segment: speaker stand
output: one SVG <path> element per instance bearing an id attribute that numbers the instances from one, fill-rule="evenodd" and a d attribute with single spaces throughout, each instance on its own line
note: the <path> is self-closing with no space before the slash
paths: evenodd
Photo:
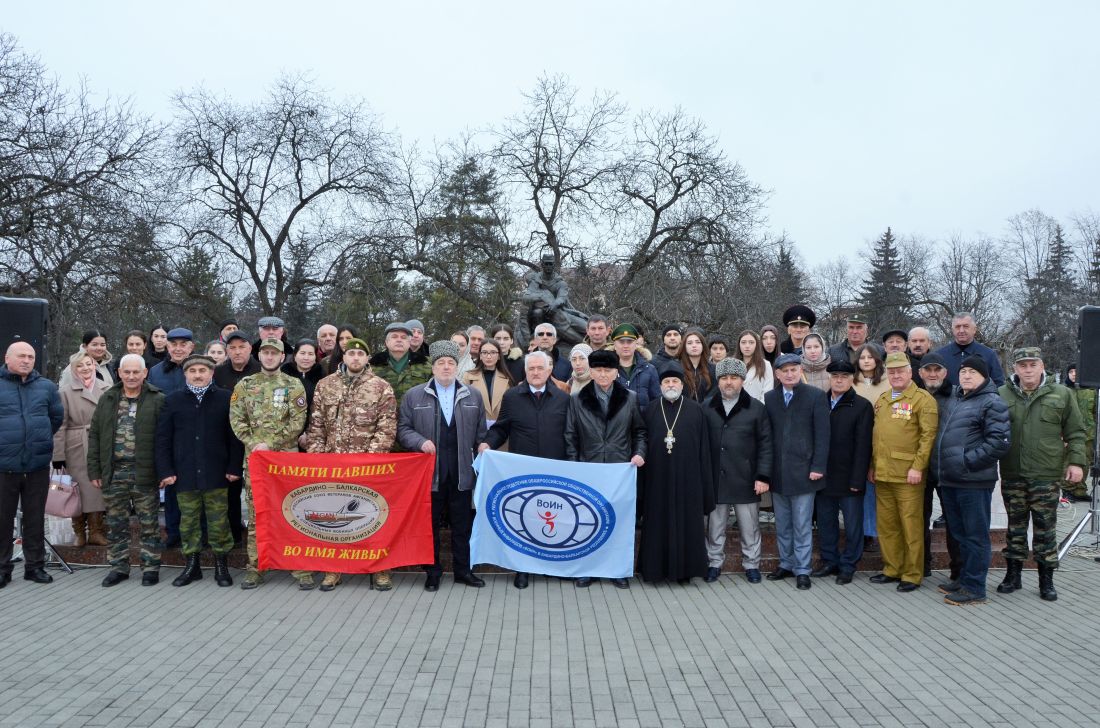
<path id="1" fill-rule="evenodd" d="M 1066 538 L 1060 544 L 1057 553 L 1057 557 L 1059 561 L 1063 559 L 1087 525 L 1090 525 L 1090 534 L 1098 537 L 1100 543 L 1100 484 L 1100 461 L 1100 436 L 1096 436 L 1094 444 L 1093 462 L 1090 472 L 1092 490 L 1089 510 Z M 1094 413 L 1097 427 L 1100 428 L 1100 408 Z M 1096 557 L 1096 561 L 1100 561 L 1100 557 Z"/>

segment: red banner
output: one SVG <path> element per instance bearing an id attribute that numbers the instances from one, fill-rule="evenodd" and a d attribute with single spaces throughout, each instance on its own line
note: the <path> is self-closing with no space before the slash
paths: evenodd
<path id="1" fill-rule="evenodd" d="M 256 536 L 260 569 L 327 571 L 341 573 L 370 573 L 402 566 L 434 563 L 431 521 L 431 486 L 435 457 L 417 453 L 371 454 L 312 454 L 260 451 L 250 455 L 249 467 L 256 518 Z"/>

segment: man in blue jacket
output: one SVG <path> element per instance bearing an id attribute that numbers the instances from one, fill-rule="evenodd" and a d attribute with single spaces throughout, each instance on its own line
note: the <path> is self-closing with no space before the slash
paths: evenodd
<path id="1" fill-rule="evenodd" d="M 778 386 L 765 394 L 765 406 L 772 432 L 773 460 L 771 487 L 776 521 L 776 537 L 780 558 L 780 567 L 766 576 L 770 580 L 781 580 L 795 575 L 797 589 L 804 590 L 811 588 L 812 520 L 816 493 L 825 487 L 831 434 L 829 401 L 824 391 L 803 383 L 801 357 L 796 354 L 785 354 L 776 359 L 775 369 Z"/>
<path id="2" fill-rule="evenodd" d="M 147 381 L 166 395 L 185 389 L 185 380 L 182 368 L 183 361 L 193 353 L 195 347 L 193 334 L 188 328 L 172 328 L 167 335 L 168 342 L 167 347 L 168 357 L 148 370 Z"/>
<path id="3" fill-rule="evenodd" d="M 959 312 L 952 317 L 952 333 L 955 340 L 935 351 L 944 358 L 948 372 L 948 381 L 955 386 L 959 385 L 959 370 L 963 360 L 973 355 L 979 356 L 988 366 L 990 378 L 999 387 L 1005 383 L 1004 372 L 996 352 L 975 340 L 977 329 L 973 315 L 968 312 Z"/>
<path id="4" fill-rule="evenodd" d="M 639 333 L 635 326 L 627 322 L 616 327 L 611 335 L 615 352 L 618 358 L 618 381 L 629 390 L 635 392 L 639 411 L 644 413 L 650 402 L 661 398 L 660 380 L 655 365 L 646 359 L 636 350 Z"/>
<path id="5" fill-rule="evenodd" d="M 31 344 L 18 340 L 7 348 L 4 365 L 0 369 L 0 530 L 6 537 L 0 538 L 0 589 L 10 583 L 13 566 L 11 559 L 13 542 L 11 537 L 17 508 L 22 501 L 22 534 L 25 563 L 24 579 L 40 583 L 51 583 L 53 578 L 45 571 L 45 508 L 49 486 L 49 470 L 53 449 L 53 435 L 61 428 L 64 412 L 57 386 L 34 371 L 35 352 Z"/>

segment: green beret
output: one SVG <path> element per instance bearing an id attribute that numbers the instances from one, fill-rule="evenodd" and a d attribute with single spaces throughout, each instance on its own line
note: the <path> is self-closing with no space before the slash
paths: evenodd
<path id="1" fill-rule="evenodd" d="M 638 329 L 633 325 L 628 323 L 623 323 L 616 327 L 611 334 L 611 340 L 617 340 L 623 338 L 638 339 L 639 335 Z"/>
<path id="2" fill-rule="evenodd" d="M 344 348 L 345 352 L 352 350 L 360 350 L 369 354 L 369 349 L 366 343 L 361 338 L 353 338 L 348 340 Z"/>

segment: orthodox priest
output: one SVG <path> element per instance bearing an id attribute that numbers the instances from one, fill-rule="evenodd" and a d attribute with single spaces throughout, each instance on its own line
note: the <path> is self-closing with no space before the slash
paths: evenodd
<path id="1" fill-rule="evenodd" d="M 643 517 L 642 523 L 639 571 L 644 581 L 673 580 L 686 585 L 692 577 L 705 577 L 708 565 L 703 518 L 715 508 L 708 425 L 703 409 L 699 404 L 683 396 L 684 372 L 678 363 L 671 362 L 660 372 L 662 397 L 647 406 L 645 421 L 650 436 L 640 501 Z"/>

